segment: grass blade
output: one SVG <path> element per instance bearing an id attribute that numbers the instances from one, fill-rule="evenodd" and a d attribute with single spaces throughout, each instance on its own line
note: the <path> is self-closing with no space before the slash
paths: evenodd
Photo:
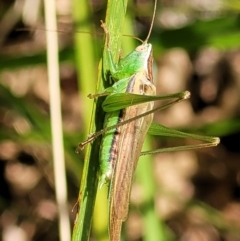
<path id="1" fill-rule="evenodd" d="M 72 241 L 85 241 L 89 239 L 90 233 L 94 207 L 96 196 L 98 180 L 99 159 L 99 149 L 101 138 L 97 138 L 92 145 L 88 145 L 87 149 L 84 163 L 84 167 L 80 190 L 78 199 L 80 208 L 76 217 L 73 233 Z M 108 5 L 106 19 L 106 23 L 108 27 L 112 37 L 110 41 L 111 48 L 113 52 L 113 56 L 116 61 L 119 56 L 120 40 L 121 32 L 127 4 L 127 1 L 113 1 L 109 0 Z M 101 106 L 102 102 L 101 98 L 94 103 L 92 117 L 90 127 L 91 132 L 102 129 L 104 114 Z M 103 62 L 101 59 L 99 66 L 98 73 L 98 77 L 97 92 L 102 92 L 105 81 L 103 78 L 105 73 L 102 72 L 102 69 L 107 70 L 108 68 L 108 64 L 105 60 L 104 56 L 105 52 L 104 51 L 103 58 Z"/>
<path id="2" fill-rule="evenodd" d="M 54 173 L 56 198 L 58 207 L 59 215 L 59 230 L 60 240 L 65 241 L 70 240 L 70 224 L 67 203 L 67 189 L 65 169 L 64 149 L 63 144 L 62 118 L 61 111 L 61 103 L 59 77 L 58 45 L 57 37 L 57 33 L 48 31 L 46 34 L 47 38 L 47 56 L 48 74 L 49 82 L 50 102 L 51 124 L 52 134 L 53 156 Z M 54 0 L 49 1 L 45 1 L 45 17 L 46 25 L 47 29 L 57 29 L 56 18 L 56 14 L 55 10 L 56 8 Z"/>

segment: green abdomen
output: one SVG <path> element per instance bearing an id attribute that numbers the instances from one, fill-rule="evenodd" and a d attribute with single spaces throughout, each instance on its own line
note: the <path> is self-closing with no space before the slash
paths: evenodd
<path id="1" fill-rule="evenodd" d="M 100 187 L 111 179 L 112 171 L 116 161 L 117 160 L 118 150 L 117 145 L 118 147 L 118 139 L 120 134 L 119 131 L 119 127 L 118 127 L 106 132 L 103 136 L 102 143 L 100 150 L 100 168 L 101 174 L 100 183 Z M 122 111 L 114 111 L 116 112 L 107 113 L 105 118 L 104 127 L 104 128 L 115 125 L 121 121 Z"/>

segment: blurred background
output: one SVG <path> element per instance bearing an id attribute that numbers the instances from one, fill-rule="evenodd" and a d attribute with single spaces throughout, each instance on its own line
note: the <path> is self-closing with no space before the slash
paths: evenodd
<path id="1" fill-rule="evenodd" d="M 189 90 L 192 98 L 155 114 L 155 121 L 167 126 L 194 133 L 221 137 L 221 143 L 217 147 L 195 151 L 158 154 L 149 157 L 149 171 L 144 166 L 144 161 L 140 159 L 132 191 L 129 217 L 124 227 L 124 241 L 154 240 L 161 235 L 162 240 L 201 241 L 235 241 L 240 240 L 240 90 L 240 5 L 238 0 L 159 0 L 154 27 L 150 40 L 154 48 L 154 66 L 155 78 L 158 94 L 166 94 Z M 46 31 L 57 31 L 44 27 L 44 8 L 41 0 L 4 1 L 0 0 L 0 147 L 0 239 L 6 241 L 59 240 L 58 227 L 58 213 L 55 198 L 53 174 L 49 98 L 46 62 Z M 64 148 L 68 189 L 68 204 L 71 224 L 73 225 L 76 213 L 74 206 L 77 200 L 83 165 L 84 151 L 78 155 L 74 152 L 78 143 L 86 138 L 91 111 L 92 100 L 85 98 L 90 93 L 95 93 L 98 66 L 103 44 L 103 32 L 100 26 L 100 20 L 105 18 L 107 1 L 83 1 L 89 7 L 86 17 L 77 22 L 74 12 L 76 1 L 58 0 L 57 5 L 60 66 L 60 79 L 64 136 Z M 130 20 L 133 31 L 127 30 L 123 33 L 145 39 L 152 17 L 153 1 L 129 1 L 127 16 Z M 107 202 L 106 196 L 96 207 L 91 240 L 107 240 L 107 222 L 100 213 Z M 195 143 L 190 140 L 161 139 L 155 138 L 150 141 L 151 149 Z M 90 34 L 93 38 L 89 48 L 84 45 L 79 48 L 77 41 Z M 81 72 L 82 67 L 90 73 L 88 79 L 83 79 Z M 151 205 L 155 219 L 148 219 L 148 209 Z M 146 190 L 154 190 L 150 199 L 145 198 Z M 79 61 L 78 51 L 86 56 Z M 130 39 L 134 46 L 140 45 L 136 40 Z M 149 236 L 148 226 L 155 227 Z M 123 46 L 123 55 L 129 53 L 124 51 L 130 46 Z M 88 60 L 92 54 L 94 61 L 89 64 Z M 90 26 L 87 32 L 81 26 Z M 146 180 L 153 180 L 148 186 Z"/>

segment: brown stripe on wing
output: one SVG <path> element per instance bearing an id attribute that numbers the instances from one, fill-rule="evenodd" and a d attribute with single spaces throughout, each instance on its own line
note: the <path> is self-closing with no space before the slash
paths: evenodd
<path id="1" fill-rule="evenodd" d="M 109 216 L 110 214 L 110 241 L 118 241 L 120 237 L 122 222 L 126 220 L 128 213 L 130 194 L 134 173 L 141 151 L 146 134 L 152 121 L 153 115 L 151 114 L 135 120 L 125 125 L 120 127 L 120 133 L 118 147 L 118 158 L 114 170 L 109 193 L 110 199 Z M 143 88 L 143 85 L 149 81 L 146 76 L 146 72 L 140 72 L 131 79 L 132 83 L 128 84 L 131 86 L 131 93 L 139 94 L 140 89 L 146 89 L 148 95 L 155 95 L 155 87 L 150 84 Z M 126 108 L 124 112 L 123 119 L 124 120 L 135 117 L 153 108 L 153 102 L 148 102 Z"/>

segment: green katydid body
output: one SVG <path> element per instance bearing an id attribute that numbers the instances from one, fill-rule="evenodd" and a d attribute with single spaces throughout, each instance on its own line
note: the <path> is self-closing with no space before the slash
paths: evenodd
<path id="1" fill-rule="evenodd" d="M 106 113 L 104 129 L 89 136 L 86 141 L 79 143 L 79 149 L 81 149 L 88 143 L 92 141 L 100 135 L 104 135 L 100 151 L 100 170 L 101 174 L 100 181 L 100 187 L 105 183 L 110 182 L 109 195 L 109 232 L 111 241 L 119 241 L 121 232 L 122 223 L 126 220 L 128 212 L 130 194 L 133 175 L 139 158 L 144 140 L 149 127 L 152 128 L 157 135 L 184 138 L 190 138 L 207 142 L 201 144 L 160 149 L 153 151 L 144 154 L 186 150 L 216 146 L 219 142 L 219 138 L 190 134 L 174 130 L 163 126 L 159 124 L 155 124 L 151 126 L 154 112 L 172 105 L 186 99 L 190 95 L 188 91 L 162 96 L 156 96 L 156 89 L 153 82 L 152 71 L 152 44 L 144 43 L 139 46 L 131 53 L 120 61 L 116 66 L 113 63 L 111 53 L 109 49 L 107 56 L 110 66 L 110 71 L 112 78 L 116 80 L 114 85 L 106 89 L 104 93 L 95 95 L 95 97 L 104 95 L 108 95 L 103 103 L 103 108 Z M 169 99 L 177 99 L 159 107 L 153 108 L 154 100 Z"/>
<path id="2" fill-rule="evenodd" d="M 103 107 L 107 106 L 106 102 L 111 102 L 109 98 L 116 96 L 121 93 L 141 95 L 147 97 L 136 105 L 131 106 L 131 102 L 136 103 L 134 97 L 129 100 L 128 107 L 117 111 L 107 112 L 105 118 L 104 129 L 90 136 L 87 141 L 80 143 L 80 149 L 102 133 L 103 137 L 100 153 L 100 170 L 101 174 L 100 181 L 100 187 L 105 183 L 110 182 L 109 195 L 109 232 L 111 241 L 120 241 L 122 223 L 127 219 L 131 187 L 133 176 L 141 151 L 145 137 L 152 122 L 153 116 L 153 112 L 167 107 L 184 99 L 189 98 L 189 91 L 163 96 L 156 96 L 156 89 L 153 82 L 152 71 L 152 45 L 145 43 L 137 47 L 134 51 L 124 58 L 115 66 L 112 61 L 111 53 L 108 49 L 108 59 L 110 63 L 110 71 L 111 75 L 116 81 L 114 85 L 106 89 L 104 93 L 108 95 L 103 103 Z M 219 143 L 219 138 L 202 136 L 176 131 L 158 124 L 153 125 L 156 133 L 156 128 L 161 130 L 159 135 L 166 136 L 173 136 L 183 138 L 191 138 L 208 142 L 202 144 L 159 149 L 151 153 L 171 151 L 187 150 L 215 146 Z M 177 100 L 169 103 L 162 107 L 153 109 L 154 104 L 154 100 L 166 99 L 177 98 Z"/>
<path id="3" fill-rule="evenodd" d="M 152 122 L 153 114 L 150 114 L 132 121 L 128 124 L 116 127 L 115 129 L 108 131 L 104 134 L 100 151 L 100 168 L 101 172 L 100 187 L 111 179 L 110 185 L 109 196 L 110 203 L 109 208 L 109 213 L 110 221 L 109 225 L 110 235 L 110 240 L 119 240 L 121 231 L 122 222 L 126 220 L 128 212 L 129 201 L 133 174 L 138 161 L 146 134 Z M 144 95 L 156 95 L 156 89 L 153 83 L 152 70 L 152 44 L 144 43 L 139 46 L 131 53 L 124 58 L 115 66 L 112 61 L 111 52 L 108 51 L 108 58 L 110 63 L 110 72 L 112 77 L 118 81 L 105 92 L 112 91 L 112 95 L 118 93 L 128 93 Z M 154 102 L 146 102 L 117 111 L 111 112 L 106 114 L 104 128 L 116 125 L 120 122 L 136 117 L 148 111 L 153 109 Z"/>
<path id="4" fill-rule="evenodd" d="M 106 89 L 104 93 L 89 96 L 92 98 L 108 95 L 103 103 L 103 109 L 106 113 L 104 125 L 104 128 L 88 136 L 87 140 L 80 143 L 76 151 L 82 150 L 85 145 L 95 140 L 98 136 L 103 135 L 100 151 L 100 187 L 104 184 L 110 182 L 109 193 L 109 229 L 110 241 L 120 241 L 122 223 L 126 220 L 128 213 L 130 195 L 133 176 L 141 151 L 146 134 L 149 129 L 152 134 L 182 138 L 190 138 L 206 142 L 202 144 L 165 148 L 143 153 L 144 155 L 152 153 L 159 153 L 169 151 L 177 151 L 216 146 L 219 142 L 219 138 L 194 135 L 174 130 L 152 122 L 154 112 L 168 107 L 185 99 L 189 98 L 190 94 L 188 91 L 160 96 L 156 96 L 156 90 L 153 82 L 152 69 L 152 45 L 147 43 L 153 24 L 153 19 L 150 30 L 145 42 L 128 55 L 120 60 L 117 64 L 114 64 L 109 46 L 107 40 L 107 53 L 104 55 L 107 59 L 108 64 L 111 77 L 116 81 L 112 86 Z M 154 100 L 175 99 L 166 104 L 154 108 Z M 108 39 L 109 34 L 104 22 L 102 24 Z M 155 0 L 154 15 L 156 10 L 156 2 Z"/>
<path id="5" fill-rule="evenodd" d="M 152 79 L 152 45 L 145 43 L 139 46 L 131 53 L 124 58 L 122 58 L 116 67 L 113 63 L 111 53 L 112 52 L 108 51 L 108 58 L 110 65 L 110 72 L 112 77 L 116 80 L 118 80 L 114 85 L 106 90 L 106 92 L 110 91 L 112 92 L 110 96 L 117 93 L 127 93 L 146 94 L 144 91 L 144 86 L 146 86 L 150 83 L 153 86 Z M 101 173 L 100 186 L 107 182 L 111 179 L 112 173 L 113 168 L 116 162 L 119 150 L 118 140 L 121 133 L 121 127 L 117 127 L 114 129 L 109 131 L 104 134 L 100 151 L 100 160 L 101 164 L 100 167 Z M 106 114 L 104 128 L 109 126 L 113 126 L 126 119 L 125 111 L 121 110 L 112 112 Z M 140 72 L 146 72 L 146 82 L 142 81 L 142 85 L 136 90 L 136 81 L 139 76 L 135 73 Z M 139 88 L 143 88 L 142 90 Z"/>
<path id="6" fill-rule="evenodd" d="M 122 223 L 126 220 L 128 213 L 130 195 L 133 176 L 141 151 L 145 137 L 152 123 L 154 112 L 172 105 L 190 97 L 190 93 L 188 91 L 162 96 L 156 96 L 156 89 L 153 82 L 152 69 L 152 45 L 147 42 L 151 31 L 153 20 L 150 30 L 145 42 L 128 55 L 122 59 L 116 64 L 114 64 L 109 46 L 107 45 L 107 50 L 106 57 L 109 64 L 109 69 L 111 76 L 116 82 L 110 87 L 106 89 L 104 93 L 95 95 L 95 97 L 104 95 L 108 95 L 103 103 L 103 108 L 106 113 L 104 125 L 104 129 L 89 136 L 87 140 L 79 144 L 79 149 L 81 149 L 88 143 L 92 141 L 100 135 L 103 135 L 100 151 L 100 188 L 104 184 L 110 182 L 109 193 L 109 227 L 110 241 L 120 241 Z M 150 153 L 191 149 L 214 146 L 219 143 L 219 138 L 207 137 L 189 134 L 173 130 L 164 126 L 154 124 L 154 131 L 160 130 L 158 135 L 167 136 L 173 136 L 183 138 L 191 138 L 208 142 L 203 144 L 191 145 L 184 147 L 164 148 Z M 171 99 L 177 99 L 159 107 L 154 108 L 154 100 Z M 109 33 L 104 23 L 102 25 L 109 39 Z M 155 3 L 154 14 L 156 9 L 156 1 Z"/>

